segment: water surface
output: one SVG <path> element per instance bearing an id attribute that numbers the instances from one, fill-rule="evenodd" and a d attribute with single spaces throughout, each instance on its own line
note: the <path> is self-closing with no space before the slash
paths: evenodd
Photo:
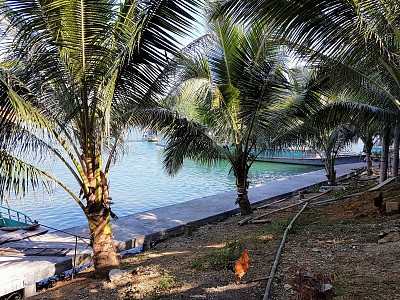
<path id="1" fill-rule="evenodd" d="M 158 146 L 154 143 L 139 140 L 128 143 L 130 150 L 109 172 L 110 192 L 114 202 L 113 211 L 120 217 L 156 208 L 186 201 L 235 189 L 235 180 L 233 174 L 229 173 L 230 167 L 225 161 L 212 168 L 200 165 L 192 161 L 186 161 L 182 170 L 174 177 L 167 176 L 162 167 L 163 153 L 163 148 Z M 61 188 L 57 188 L 50 200 L 41 192 L 37 193 L 35 197 L 20 200 L 10 199 L 12 208 L 25 212 L 33 219 L 37 220 L 42 224 L 60 229 L 86 224 L 86 220 L 83 213 L 73 199 Z M 320 168 L 317 167 L 263 162 L 255 162 L 250 171 L 249 179 L 252 185 L 264 183 L 268 181 L 285 178 L 294 175 L 309 172 Z M 64 182 L 68 182 L 70 187 L 76 192 L 78 188 L 68 171 L 55 164 L 52 171 Z"/>

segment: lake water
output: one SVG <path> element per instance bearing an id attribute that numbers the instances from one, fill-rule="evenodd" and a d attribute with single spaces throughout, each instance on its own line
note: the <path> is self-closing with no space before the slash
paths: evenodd
<path id="1" fill-rule="evenodd" d="M 229 174 L 230 167 L 226 162 L 222 162 L 217 166 L 211 168 L 200 165 L 191 161 L 186 161 L 182 170 L 174 177 L 168 176 L 164 171 L 162 165 L 164 148 L 145 141 L 139 140 L 128 143 L 129 150 L 122 159 L 113 166 L 109 174 L 110 192 L 114 202 L 113 211 L 120 217 L 156 208 L 186 201 L 235 189 L 235 180 L 233 174 Z M 57 188 L 55 192 L 50 199 L 40 191 L 33 197 L 22 199 L 10 199 L 11 208 L 24 212 L 34 219 L 45 225 L 60 229 L 86 224 L 86 220 L 83 213 L 73 199 L 61 188 Z M 318 167 L 261 162 L 255 162 L 250 171 L 249 179 L 252 186 L 273 180 L 285 178 L 292 175 L 304 173 L 319 169 Z M 73 180 L 67 171 L 55 164 L 52 169 L 59 179 L 69 183 L 69 187 L 74 187 Z M 72 189 L 76 192 L 78 187 Z"/>

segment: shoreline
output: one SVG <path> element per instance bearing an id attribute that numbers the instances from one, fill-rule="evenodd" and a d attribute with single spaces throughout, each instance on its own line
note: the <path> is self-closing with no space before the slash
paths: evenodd
<path id="1" fill-rule="evenodd" d="M 114 239 L 118 252 L 141 246 L 145 249 L 160 240 L 165 239 L 169 236 L 185 232 L 190 227 L 197 227 L 212 222 L 218 221 L 239 213 L 239 209 L 234 203 L 236 196 L 236 190 L 195 199 L 178 204 L 174 204 L 132 215 L 122 217 L 117 221 L 112 221 L 112 230 L 114 234 Z M 8 243 L 6 247 L 33 247 L 66 248 L 71 249 L 65 257 L 48 256 L 25 256 L 14 259 L 3 256 L 0 262 L 0 296 L 9 293 L 11 288 L 15 290 L 24 289 L 26 296 L 33 295 L 36 291 L 36 282 L 60 273 L 73 267 L 73 256 L 76 239 L 70 234 L 79 236 L 88 237 L 87 227 L 78 226 L 65 230 L 68 234 L 61 232 L 53 232 L 31 238 L 23 241 Z M 269 182 L 249 189 L 249 197 L 253 207 L 261 205 L 292 194 L 316 184 L 326 182 L 325 170 L 319 170 L 299 175 L 294 175 L 289 178 Z M 77 266 L 90 262 L 91 251 L 85 242 L 77 239 Z M 365 163 L 337 165 L 337 177 L 346 176 L 355 169 L 364 167 Z"/>

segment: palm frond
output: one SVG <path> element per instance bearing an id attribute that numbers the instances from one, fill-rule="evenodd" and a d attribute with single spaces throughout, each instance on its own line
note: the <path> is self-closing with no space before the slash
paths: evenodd
<path id="1" fill-rule="evenodd" d="M 185 158 L 192 159 L 204 164 L 210 164 L 220 159 L 221 157 L 221 149 L 208 133 L 207 135 L 208 129 L 199 123 L 191 122 L 183 118 L 175 120 L 168 128 L 167 145 L 165 152 L 164 165 L 167 172 L 172 175 L 178 172 L 182 166 Z"/>
<path id="2" fill-rule="evenodd" d="M 43 186 L 46 190 L 51 191 L 51 183 L 41 170 L 9 154 L 2 149 L 0 152 L 0 198 L 3 199 L 10 196 L 13 192 L 16 196 L 20 194 L 26 195 L 29 189 L 36 189 L 40 186 Z"/>

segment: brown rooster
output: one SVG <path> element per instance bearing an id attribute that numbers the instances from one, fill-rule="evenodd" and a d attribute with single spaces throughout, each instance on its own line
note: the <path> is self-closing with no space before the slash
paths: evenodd
<path id="1" fill-rule="evenodd" d="M 240 283 L 241 279 L 245 274 L 249 268 L 250 260 L 249 255 L 247 250 L 244 250 L 243 254 L 241 255 L 239 259 L 235 261 L 229 262 L 227 268 L 233 272 L 234 272 L 236 281 L 236 285 Z"/>

